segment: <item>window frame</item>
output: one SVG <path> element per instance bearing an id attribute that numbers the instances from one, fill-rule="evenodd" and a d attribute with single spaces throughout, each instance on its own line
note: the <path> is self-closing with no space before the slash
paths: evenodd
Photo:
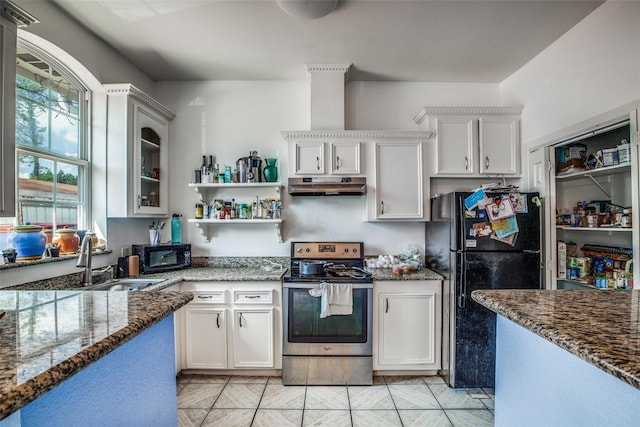
<path id="1" fill-rule="evenodd" d="M 16 169 L 15 173 L 16 185 L 16 210 L 15 221 L 18 222 L 20 213 L 18 209 L 20 198 L 18 189 L 19 175 L 19 154 L 25 154 L 78 166 L 78 208 L 78 229 L 88 229 L 92 223 L 92 200 L 91 196 L 92 180 L 91 134 L 92 102 L 92 92 L 77 76 L 71 69 L 44 49 L 25 39 L 18 37 L 16 49 L 25 51 L 46 63 L 76 87 L 79 91 L 78 120 L 79 127 L 78 132 L 78 157 L 72 157 L 46 150 L 16 144 L 15 150 L 16 158 Z M 53 223 L 53 227 L 57 229 L 57 223 Z"/>

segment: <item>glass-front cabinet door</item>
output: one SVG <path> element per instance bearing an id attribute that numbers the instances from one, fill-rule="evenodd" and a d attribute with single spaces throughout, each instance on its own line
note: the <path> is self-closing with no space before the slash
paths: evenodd
<path id="1" fill-rule="evenodd" d="M 133 141 L 134 149 L 134 157 L 133 162 L 136 167 L 131 170 L 134 176 L 132 181 L 136 189 L 131 194 L 134 214 L 161 214 L 166 215 L 168 211 L 168 183 L 166 178 L 168 174 L 168 121 L 151 113 L 136 103 L 135 107 L 135 125 L 133 130 L 136 134 Z"/>
<path id="2" fill-rule="evenodd" d="M 105 84 L 108 102 L 107 162 L 108 166 L 108 204 L 107 209 L 109 217 L 159 217 L 168 215 L 169 124 L 175 115 L 159 103 L 130 84 Z"/>

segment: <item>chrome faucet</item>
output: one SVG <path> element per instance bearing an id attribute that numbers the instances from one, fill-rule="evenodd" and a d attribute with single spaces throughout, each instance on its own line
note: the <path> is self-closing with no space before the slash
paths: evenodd
<path id="1" fill-rule="evenodd" d="M 92 286 L 92 272 L 91 268 L 92 262 L 92 245 L 93 247 L 92 237 L 96 234 L 92 232 L 87 232 L 84 237 L 81 244 L 79 255 L 77 262 L 76 267 L 84 268 L 83 282 L 83 286 Z"/>

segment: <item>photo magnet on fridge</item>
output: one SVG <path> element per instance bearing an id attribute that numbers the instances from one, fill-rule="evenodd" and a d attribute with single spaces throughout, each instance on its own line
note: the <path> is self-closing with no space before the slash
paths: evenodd
<path id="1" fill-rule="evenodd" d="M 516 215 L 516 214 L 509 198 L 502 199 L 500 198 L 496 198 L 493 203 L 486 205 L 486 211 L 489 218 L 492 222 L 496 220 L 509 218 Z"/>
<path id="2" fill-rule="evenodd" d="M 485 198 L 485 193 L 482 189 L 478 189 L 471 195 L 464 200 L 464 204 L 466 209 L 469 210 L 475 209 L 479 201 Z"/>
<path id="3" fill-rule="evenodd" d="M 512 204 L 513 208 L 516 213 L 528 213 L 528 209 L 527 196 L 520 193 L 509 193 L 508 197 Z M 506 198 L 506 196 L 502 198 Z"/>

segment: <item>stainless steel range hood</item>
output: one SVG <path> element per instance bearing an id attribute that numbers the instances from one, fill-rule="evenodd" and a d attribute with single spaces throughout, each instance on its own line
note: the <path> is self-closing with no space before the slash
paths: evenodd
<path id="1" fill-rule="evenodd" d="M 313 178 L 288 178 L 288 191 L 291 196 L 345 196 L 362 195 L 366 194 L 366 177 L 315 177 Z"/>

